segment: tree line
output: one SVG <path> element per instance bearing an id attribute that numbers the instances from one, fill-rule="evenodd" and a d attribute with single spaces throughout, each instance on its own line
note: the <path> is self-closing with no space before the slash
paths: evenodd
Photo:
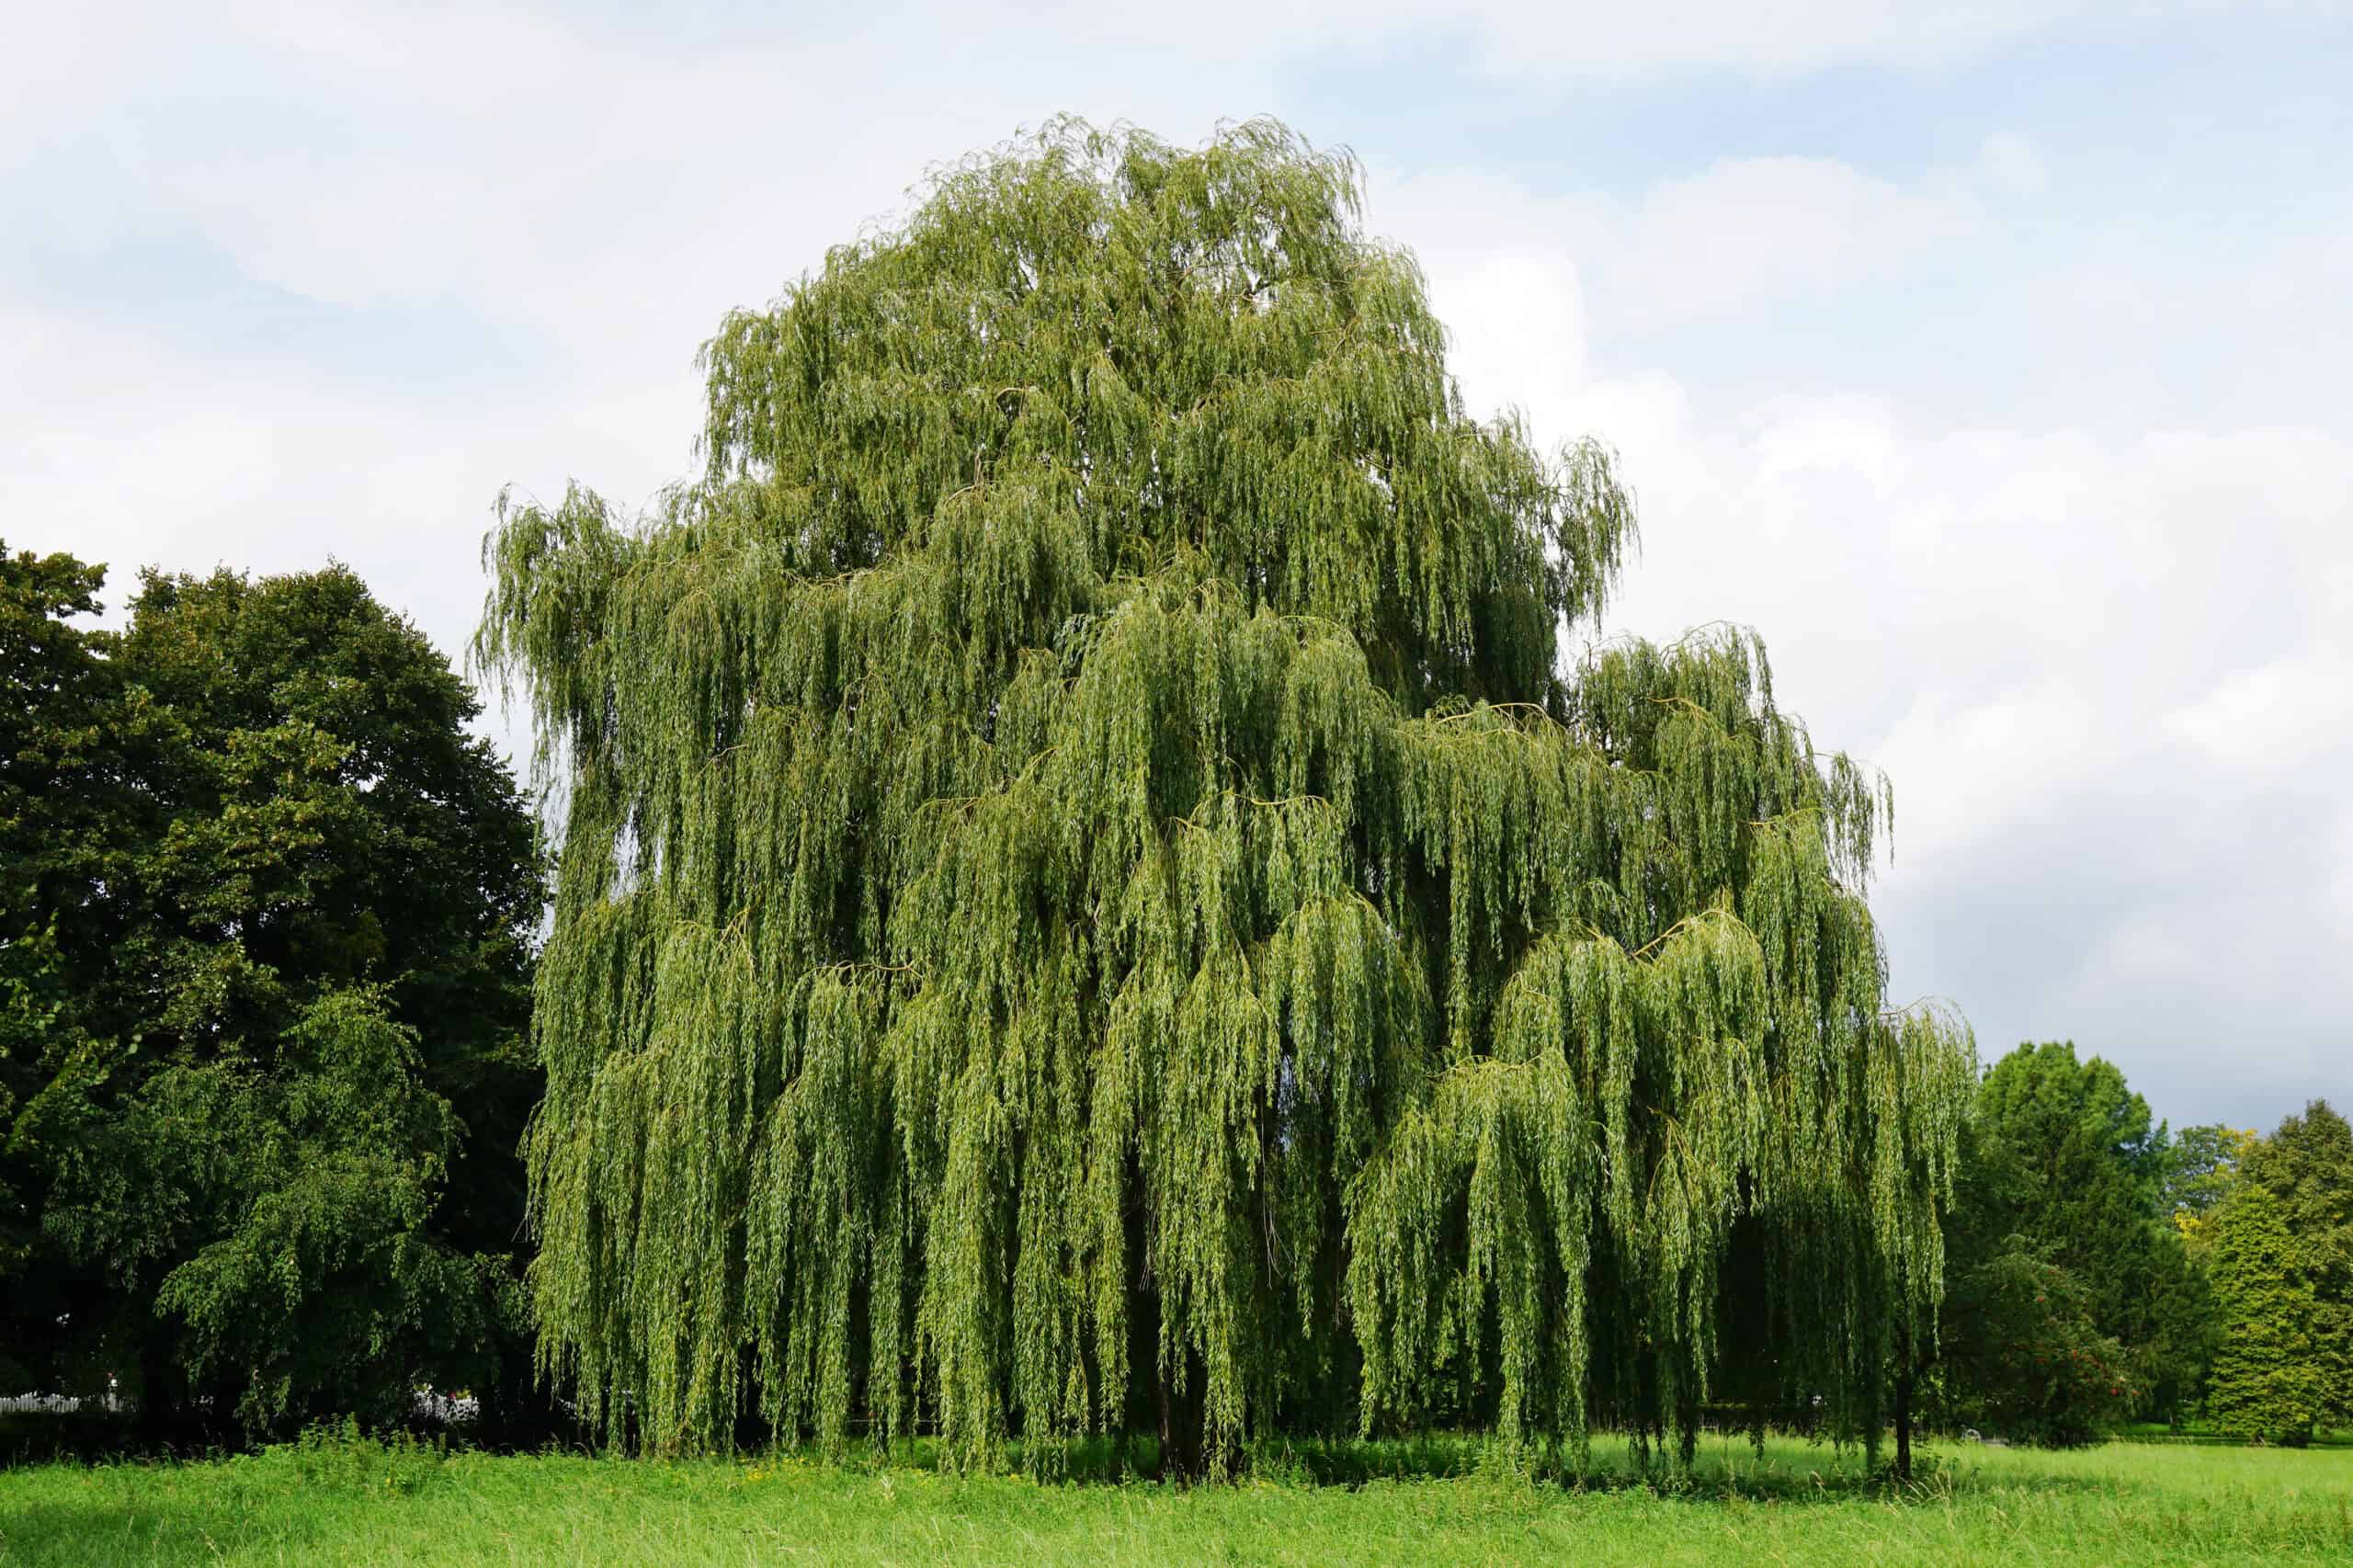
<path id="1" fill-rule="evenodd" d="M 100 575 L 70 556 L 6 555 L 0 656 L 18 700 L 0 719 L 0 1244 L 16 1381 L 75 1392 L 113 1375 L 148 1423 L 268 1432 L 336 1411 L 397 1420 L 420 1383 L 483 1391 L 492 1428 L 530 1430 L 557 1393 L 592 1433 L 653 1452 L 933 1434 L 964 1464 L 1096 1435 L 1151 1439 L 1165 1470 L 1227 1474 L 1256 1436 L 1478 1426 L 1573 1466 L 1597 1426 L 1683 1460 L 1714 1410 L 1907 1449 L 1920 1418 L 2075 1442 L 2125 1415 L 2199 1409 L 2280 1440 L 2341 1416 L 2346 1287 L 2342 1122 L 2319 1103 L 2268 1140 L 2164 1131 L 2108 1064 L 2037 1046 L 1978 1073 L 1967 1026 L 1949 1009 L 1893 1009 L 1865 893 L 1893 797 L 1778 704 L 1761 640 L 1724 628 L 1562 657 L 1562 631 L 1594 623 L 1633 540 L 1633 506 L 1603 447 L 1537 450 L 1518 421 L 1466 414 L 1412 257 L 1362 233 L 1355 164 L 1256 121 L 1193 150 L 1067 122 L 938 173 L 911 217 L 839 249 L 770 309 L 731 315 L 707 349 L 706 472 L 633 520 L 587 493 L 499 510 L 477 666 L 529 699 L 546 846 L 448 662 L 351 574 L 142 576 L 122 632 L 89 629 Z"/>
<path id="2" fill-rule="evenodd" d="M 532 1374 L 520 1134 L 543 1082 L 527 1044 L 530 955 L 543 884 L 524 801 L 506 770 L 465 728 L 475 706 L 441 655 L 342 568 L 282 578 L 142 576 L 125 631 L 91 630 L 101 574 L 70 557 L 0 552 L 0 656 L 10 690 L 1 760 L 0 1102 L 6 1313 L 0 1377 L 13 1391 L 120 1392 L 159 1434 L 265 1435 L 331 1415 L 402 1420 L 419 1385 L 488 1394 L 493 1429 L 542 1429 L 549 1412 Z M 1924 1415 L 2026 1441 L 2081 1443 L 2130 1418 L 2210 1422 L 2234 1435 L 2293 1443 L 2353 1418 L 2353 1131 L 2324 1099 L 2264 1135 L 2212 1124 L 2168 1131 L 2112 1064 L 2051 1042 L 2020 1047 L 1993 1064 L 1973 1091 L 1945 1235 L 1949 1284 L 1936 1348 L 1920 1368 Z"/>
<path id="3" fill-rule="evenodd" d="M 2324 1098 L 2284 1119 L 2268 1136 L 2216 1124 L 2168 1131 L 2111 1062 L 2079 1059 L 2072 1043 L 2023 1044 L 1984 1073 L 1963 1131 L 1961 1174 L 1947 1224 L 1949 1287 L 1941 1319 L 1938 1396 L 1946 1424 L 2052 1445 L 2086 1443 L 2128 1419 L 2208 1424 L 2228 1436 L 2292 1445 L 2353 1423 L 2353 1132 Z"/>

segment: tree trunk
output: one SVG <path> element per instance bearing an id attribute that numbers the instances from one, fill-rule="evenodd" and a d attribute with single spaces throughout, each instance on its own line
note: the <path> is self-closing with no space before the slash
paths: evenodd
<path id="1" fill-rule="evenodd" d="M 139 1352 L 139 1382 L 136 1410 L 131 1426 L 135 1439 L 142 1448 L 153 1451 L 178 1446 L 185 1439 L 190 1413 L 187 1387 L 178 1364 L 166 1346 L 152 1332 Z"/>
<path id="2" fill-rule="evenodd" d="M 1893 1474 L 1898 1481 L 1909 1481 L 1912 1476 L 1912 1373 L 1907 1369 L 1896 1377 L 1894 1394 L 1894 1419 L 1896 1446 Z"/>
<path id="3" fill-rule="evenodd" d="M 1158 1380 L 1158 1421 L 1161 1455 L 1160 1472 L 1163 1479 L 1188 1482 L 1201 1479 L 1205 1472 L 1205 1369 L 1194 1364 L 1197 1358 L 1187 1354 L 1186 1388 L 1175 1389 L 1169 1366 L 1162 1364 Z"/>

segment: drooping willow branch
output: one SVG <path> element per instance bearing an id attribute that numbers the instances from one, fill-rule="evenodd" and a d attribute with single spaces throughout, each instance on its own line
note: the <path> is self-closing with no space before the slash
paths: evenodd
<path id="1" fill-rule="evenodd" d="M 1518 424 L 1465 415 L 1413 260 L 1362 235 L 1355 165 L 1255 121 L 1192 151 L 1069 123 L 941 173 L 905 222 L 840 248 L 771 309 L 731 315 L 707 348 L 706 472 L 632 527 L 587 494 L 502 510 L 477 657 L 531 699 L 542 779 L 563 801 L 559 897 L 534 1025 L 550 1083 L 529 1143 L 543 1359 L 611 1420 L 631 1390 L 638 1440 L 661 1450 L 727 1445 L 745 1414 L 832 1442 L 936 1428 L 961 1460 L 987 1463 L 1006 1441 L 1192 1423 L 1212 1466 L 1251 1432 L 1453 1419 L 1573 1443 L 1597 1420 L 1688 1432 L 1711 1391 L 1827 1397 L 1842 1430 L 1874 1431 L 1888 1360 L 1931 1321 L 1968 1038 L 1947 1014 L 1886 1015 L 1881 949 L 1860 895 L 1889 808 L 1883 785 L 1779 710 L 1758 642 L 1729 629 L 1557 662 L 1559 631 L 1596 614 L 1633 536 L 1633 509 L 1603 448 L 1537 453 Z"/>

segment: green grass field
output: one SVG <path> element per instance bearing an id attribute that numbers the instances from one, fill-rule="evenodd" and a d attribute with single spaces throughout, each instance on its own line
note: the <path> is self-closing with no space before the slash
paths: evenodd
<path id="1" fill-rule="evenodd" d="M 833 1466 L 794 1457 L 685 1463 L 397 1451 L 365 1443 L 184 1464 L 49 1464 L 0 1471 L 0 1563 L 1461 1563 L 1576 1562 L 1859 1564 L 1923 1563 L 2353 1563 L 2353 1453 L 2121 1445 L 2067 1454 L 1935 1446 L 1923 1449 L 1925 1477 L 1899 1489 L 1862 1480 L 1857 1455 L 1776 1440 L 1761 1459 L 1739 1439 L 1709 1442 L 1689 1484 L 1564 1489 L 1505 1474 L 1469 1445 L 1357 1446 L 1342 1455 L 1264 1456 L 1242 1485 L 1179 1490 L 1142 1483 L 1042 1484 L 1017 1475 L 957 1478 L 910 1464 Z"/>

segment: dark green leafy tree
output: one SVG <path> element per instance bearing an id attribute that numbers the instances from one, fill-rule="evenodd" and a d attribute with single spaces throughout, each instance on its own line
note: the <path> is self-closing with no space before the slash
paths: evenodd
<path id="1" fill-rule="evenodd" d="M 159 1429 L 207 1412 L 266 1429 L 324 1412 L 395 1410 L 418 1375 L 455 1376 L 498 1392 L 497 1348 L 525 1328 L 514 1266 L 523 1212 L 518 1142 L 538 1086 L 526 1040 L 529 937 L 541 897 L 532 829 L 512 782 L 485 743 L 466 734 L 474 699 L 427 642 L 342 569 L 264 580 L 145 576 L 124 633 L 81 631 L 71 618 L 95 608 L 96 569 L 19 557 L 11 577 L 13 679 L 35 702 L 12 761 L 25 778 L 0 834 L 11 875 L 9 960 L 7 1168 L 22 1278 L 9 1298 L 9 1339 L 43 1383 L 84 1388 L 112 1369 Z"/>
<path id="2" fill-rule="evenodd" d="M 1882 954 L 1861 893 L 1887 809 L 1883 787 L 1777 706 L 1760 644 L 1730 631 L 1558 659 L 1560 632 L 1595 614 L 1632 537 L 1632 508 L 1602 448 L 1537 452 L 1519 424 L 1465 413 L 1412 257 L 1363 235 L 1355 165 L 1263 122 L 1231 128 L 1198 152 L 1069 123 L 938 174 L 909 218 L 839 249 L 771 309 L 731 315 L 708 347 L 707 469 L 640 522 L 585 494 L 503 511 L 478 657 L 528 692 L 564 820 L 557 903 L 533 1023 L 550 1079 L 529 1146 L 542 1354 L 612 1424 L 662 1451 L 726 1445 L 745 1420 L 832 1442 L 936 1429 L 963 1462 L 1089 1431 L 1156 1432 L 1170 1469 L 1222 1471 L 1251 1432 L 1463 1421 L 1573 1445 L 1597 1421 L 1690 1441 L 1702 1399 L 1824 1400 L 1838 1431 L 1876 1438 L 1900 1393 L 1888 1381 L 1942 1294 L 1940 1208 L 1972 1069 L 1957 1021 L 1884 1009 Z"/>
<path id="3" fill-rule="evenodd" d="M 2128 1415 L 2142 1395 L 2123 1346 L 2099 1332 L 2086 1290 L 2072 1273 L 2040 1257 L 2022 1237 L 2011 1237 L 1991 1256 L 1956 1270 L 1945 1305 L 1943 1376 L 1959 1395 L 1953 1414 L 1961 1422 L 2047 1447 L 2076 1447 L 2097 1441 L 2106 1427 Z"/>
<path id="4" fill-rule="evenodd" d="M 1954 1212 L 1951 1250 L 1956 1309 L 1946 1390 L 1956 1417 L 2018 1436 L 2052 1441 L 2086 1441 L 2120 1413 L 2120 1398 L 2137 1410 L 2170 1415 L 2194 1396 L 2211 1341 L 2211 1311 L 2204 1282 L 2170 1219 L 2166 1183 L 2176 1170 L 2166 1133 L 2115 1066 L 2097 1057 L 2080 1061 L 2071 1042 L 2022 1045 L 1991 1067 L 1980 1085 L 1964 1149 L 1962 1199 Z M 2029 1366 L 2006 1361 L 2017 1299 L 2030 1265 L 2055 1270 L 2064 1287 L 2047 1282 L 2031 1291 L 2052 1319 L 2042 1336 L 2081 1346 L 2114 1342 L 2108 1375 L 2045 1388 L 2037 1400 L 2021 1399 L 2020 1381 L 2036 1379 Z M 2081 1402 L 2063 1411 L 2052 1402 L 2072 1390 Z M 2010 1414 L 2029 1411 L 2031 1421 L 2013 1426 Z M 1993 1337 L 1972 1340 L 1981 1327 Z"/>
<path id="5" fill-rule="evenodd" d="M 40 556 L 0 549 L 0 1381 L 12 1391 L 42 1385 L 42 1326 L 66 1307 L 51 1289 L 41 1243 L 43 1174 L 6 1138 L 22 1108 L 41 1089 L 70 1031 L 74 1002 L 91 976 L 77 960 L 106 946 L 111 933 L 89 890 L 105 881 L 134 807 L 119 763 L 124 727 L 116 673 L 105 656 L 106 636 L 74 622 L 97 611 L 103 571 L 62 554 Z"/>
<path id="6" fill-rule="evenodd" d="M 450 1246 L 444 1194 L 462 1129 L 449 1101 L 426 1085 L 414 1032 L 391 1021 L 378 994 L 347 988 L 324 993 L 274 1044 L 265 1062 L 243 1052 L 166 1065 L 127 1099 L 53 1095 L 44 1132 L 76 1155 L 52 1198 L 51 1225 L 71 1257 L 103 1262 L 124 1290 L 122 1315 L 160 1328 L 168 1363 L 151 1367 L 140 1393 L 232 1396 L 246 1428 L 261 1432 L 340 1411 L 383 1422 L 405 1418 L 420 1374 L 494 1384 L 499 1340 L 513 1334 L 521 1304 L 502 1258 Z M 165 1223 L 149 1210 L 159 1200 L 172 1207 Z"/>
<path id="7" fill-rule="evenodd" d="M 2330 1388 L 2332 1352 L 2342 1353 L 2325 1338 L 2325 1315 L 2281 1202 L 2263 1182 L 2249 1181 L 2214 1215 L 2210 1263 L 2222 1332 L 2211 1375 L 2207 1407 L 2228 1435 L 2298 1446 L 2309 1442 L 2316 1424 L 2334 1414 L 2336 1391 Z"/>

